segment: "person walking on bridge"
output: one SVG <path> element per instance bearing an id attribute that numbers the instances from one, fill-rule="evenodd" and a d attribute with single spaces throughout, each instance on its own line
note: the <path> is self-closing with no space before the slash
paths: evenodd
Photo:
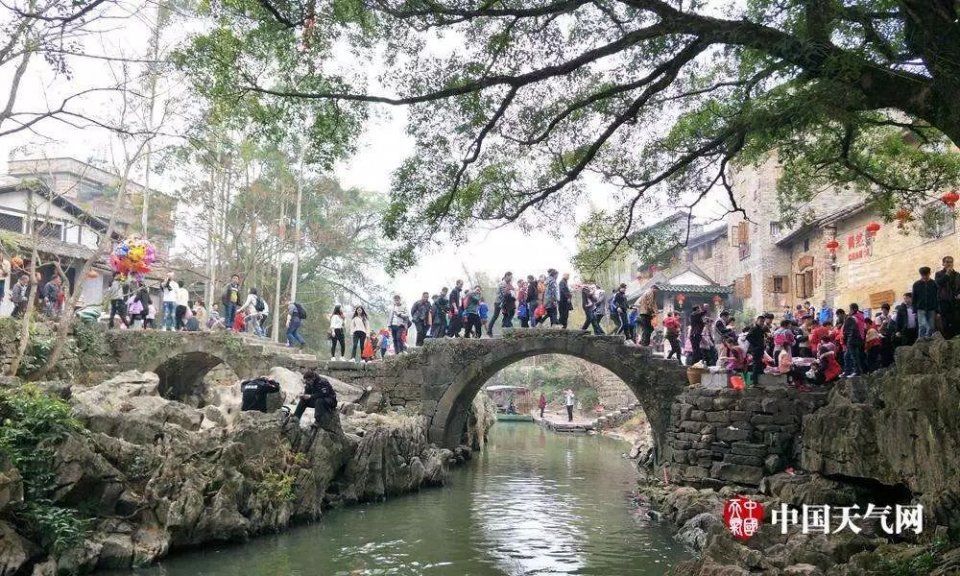
<path id="1" fill-rule="evenodd" d="M 528 275 L 527 280 L 526 305 L 528 317 L 528 323 L 531 328 L 536 327 L 537 322 L 536 313 L 540 301 L 539 296 L 537 279 L 532 275 Z"/>
<path id="2" fill-rule="evenodd" d="M 473 290 L 469 292 L 466 298 L 464 310 L 466 317 L 464 338 L 470 338 L 471 334 L 475 334 L 475 338 L 480 338 L 482 334 L 482 323 L 480 315 L 480 306 L 482 298 L 480 286 L 476 286 Z"/>
<path id="3" fill-rule="evenodd" d="M 450 320 L 446 335 L 449 337 L 458 337 L 462 328 L 461 313 L 461 302 L 463 295 L 463 280 L 457 280 L 454 287 L 449 294 L 449 314 Z"/>
<path id="4" fill-rule="evenodd" d="M 505 294 L 512 289 L 512 272 L 506 272 L 502 279 L 498 285 L 496 297 L 494 303 L 494 308 L 493 313 L 486 328 L 487 337 L 493 337 L 493 328 L 497 320 L 499 319 L 505 304 Z M 506 315 L 504 313 L 504 322 L 507 322 Z"/>
<path id="5" fill-rule="evenodd" d="M 545 317 L 549 318 L 551 327 L 559 324 L 558 315 L 558 311 L 560 300 L 560 293 L 558 283 L 558 270 L 550 268 L 548 271 L 545 283 L 544 304 L 546 312 Z"/>
<path id="6" fill-rule="evenodd" d="M 573 310 L 572 297 L 573 296 L 569 286 L 569 273 L 564 273 L 558 285 L 559 293 L 559 324 L 564 329 L 568 328 L 569 313 Z"/>
<path id="7" fill-rule="evenodd" d="M 336 350 L 339 343 L 340 353 L 339 360 L 343 361 L 345 354 L 345 317 L 341 305 L 336 304 L 329 318 L 329 323 L 331 346 L 331 361 L 337 360 Z"/>
<path id="8" fill-rule="evenodd" d="M 363 357 L 366 338 L 369 331 L 369 323 L 365 309 L 361 306 L 355 306 L 351 321 L 352 341 L 352 349 L 350 362 L 357 362 L 357 354 L 359 350 L 361 356 L 360 360 L 363 361 Z"/>
<path id="9" fill-rule="evenodd" d="M 657 296 L 659 288 L 657 285 L 652 285 L 641 297 L 637 305 L 639 312 L 639 320 L 641 332 L 641 337 L 640 344 L 643 346 L 649 346 L 653 330 L 653 319 L 657 313 Z"/>
<path id="10" fill-rule="evenodd" d="M 240 304 L 240 279 L 239 275 L 235 274 L 231 276 L 231 281 L 225 289 L 221 299 L 223 307 L 223 314 L 228 326 L 232 325 L 238 308 Z"/>
<path id="11" fill-rule="evenodd" d="M 174 279 L 174 272 L 169 272 L 165 280 L 161 285 L 163 307 L 164 331 L 169 331 L 174 330 L 175 324 L 175 317 L 179 292 L 179 285 Z"/>
<path id="12" fill-rule="evenodd" d="M 443 287 L 433 304 L 431 334 L 431 338 L 442 338 L 446 336 L 447 330 L 447 319 L 451 305 L 448 295 L 448 287 Z"/>
<path id="13" fill-rule="evenodd" d="M 428 292 L 423 292 L 420 300 L 414 303 L 410 312 L 412 320 L 417 329 L 416 346 L 422 346 L 430 325 L 430 315 L 432 305 L 430 301 L 430 296 Z"/>
<path id="14" fill-rule="evenodd" d="M 306 344 L 304 340 L 299 333 L 302 322 L 306 317 L 306 313 L 301 304 L 292 300 L 287 302 L 287 322 L 286 337 L 288 347 L 292 347 L 297 346 L 302 349 Z"/>
<path id="15" fill-rule="evenodd" d="M 402 335 L 409 323 L 409 317 L 399 294 L 395 294 L 393 300 L 393 305 L 391 309 L 389 325 L 395 354 L 401 354 L 405 349 L 405 345 L 403 341 Z"/>

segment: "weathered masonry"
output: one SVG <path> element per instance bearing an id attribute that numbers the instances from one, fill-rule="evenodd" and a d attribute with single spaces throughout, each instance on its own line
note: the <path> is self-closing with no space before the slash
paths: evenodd
<path id="1" fill-rule="evenodd" d="M 449 448 L 460 444 L 472 400 L 487 380 L 504 367 L 525 358 L 545 354 L 561 354 L 577 357 L 604 367 L 622 379 L 636 396 L 651 423 L 658 448 L 664 446 L 674 398 L 685 389 L 685 370 L 674 362 L 653 356 L 647 349 L 626 345 L 622 336 L 594 336 L 582 331 L 546 329 L 509 330 L 502 338 L 428 340 L 425 345 L 406 354 L 375 363 L 359 365 L 344 362 L 318 363 L 313 356 L 292 354 L 283 348 L 269 343 L 252 342 L 226 333 L 195 333 L 122 331 L 109 333 L 117 368 L 153 371 L 160 376 L 160 392 L 167 397 L 184 397 L 200 385 L 205 374 L 215 366 L 225 362 L 242 379 L 266 373 L 273 365 L 295 369 L 318 368 L 323 373 L 354 385 L 371 386 L 385 396 L 391 404 L 417 410 L 427 418 L 430 440 Z"/>

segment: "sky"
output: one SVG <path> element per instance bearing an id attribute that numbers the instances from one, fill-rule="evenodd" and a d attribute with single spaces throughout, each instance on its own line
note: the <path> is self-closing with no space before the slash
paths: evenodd
<path id="1" fill-rule="evenodd" d="M 508 270 L 518 274 L 540 274 L 552 267 L 562 271 L 571 270 L 570 261 L 576 250 L 573 229 L 559 241 L 544 232 L 536 231 L 528 234 L 512 225 L 492 230 L 479 228 L 471 232 L 466 243 L 459 245 L 448 244 L 436 252 L 425 254 L 414 268 L 391 279 L 386 279 L 387 284 L 408 302 L 415 301 L 424 290 L 436 294 L 442 286 L 451 286 L 456 279 L 465 277 L 464 267 L 472 274 L 483 272 L 496 279 Z M 354 156 L 336 166 L 335 175 L 345 187 L 357 187 L 387 194 L 390 188 L 390 174 L 413 150 L 413 142 L 405 133 L 405 113 L 403 109 L 386 107 L 366 128 Z"/>

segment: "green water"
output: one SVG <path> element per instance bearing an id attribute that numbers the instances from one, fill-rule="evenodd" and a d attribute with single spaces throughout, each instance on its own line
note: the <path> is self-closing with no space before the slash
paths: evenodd
<path id="1" fill-rule="evenodd" d="M 278 535 L 255 538 L 241 545 L 207 545 L 201 550 L 176 555 L 151 568 L 134 571 L 136 575 L 197 576 L 471 575 L 475 576 L 575 574 L 605 576 L 630 575 L 660 575 L 688 554 L 672 539 L 668 526 L 649 520 L 630 503 L 636 477 L 632 463 L 621 457 L 627 445 L 602 437 L 556 435 L 530 423 L 499 423 L 492 429 L 487 450 L 468 465 L 454 471 L 449 485 L 376 504 L 334 510 L 317 524 L 300 527 Z"/>

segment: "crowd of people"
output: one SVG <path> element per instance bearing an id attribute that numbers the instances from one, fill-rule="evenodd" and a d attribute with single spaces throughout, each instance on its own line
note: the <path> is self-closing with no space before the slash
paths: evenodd
<path id="1" fill-rule="evenodd" d="M 936 274 L 928 267 L 919 268 L 919 278 L 894 309 L 887 302 L 871 314 L 852 302 L 847 308 L 813 307 L 809 302 L 784 309 L 779 317 L 767 311 L 740 327 L 730 311 L 696 304 L 685 317 L 677 310 L 657 311 L 658 286 L 652 286 L 632 303 L 628 300 L 626 283 L 611 287 L 609 292 L 589 280 L 573 285 L 568 274 L 552 268 L 538 276 L 515 277 L 510 271 L 501 276 L 489 304 L 480 285 L 466 287 L 462 279 L 432 295 L 426 291 L 408 308 L 397 294 L 387 312 L 386 325 L 375 330 L 364 307 L 336 305 L 328 317 L 331 360 L 366 362 L 407 351 L 407 332 L 415 329 L 417 347 L 429 338 L 477 338 L 493 336 L 495 328 L 568 327 L 576 292 L 585 318 L 580 329 L 622 335 L 632 344 L 649 347 L 658 323 L 665 357 L 688 365 L 721 366 L 755 380 L 764 372 L 787 374 L 795 385 L 817 384 L 873 371 L 893 363 L 893 349 L 938 332 L 949 339 L 960 332 L 960 274 L 954 268 L 954 258 L 947 256 Z M 187 287 L 179 285 L 173 271 L 159 284 L 162 326 L 156 325 L 158 312 L 145 282 L 114 276 L 107 291 L 110 327 L 174 330 L 230 330 L 265 337 L 271 308 L 255 287 L 244 291 L 239 275 L 233 275 L 217 301 L 208 307 L 202 299 L 192 300 Z M 61 276 L 56 275 L 35 292 L 36 307 L 52 318 L 60 314 L 65 300 Z M 282 303 L 287 346 L 303 348 L 307 345 L 299 331 L 308 314 L 302 304 L 288 299 Z M 14 316 L 21 317 L 29 307 L 30 280 L 22 273 L 9 291 Z"/>

